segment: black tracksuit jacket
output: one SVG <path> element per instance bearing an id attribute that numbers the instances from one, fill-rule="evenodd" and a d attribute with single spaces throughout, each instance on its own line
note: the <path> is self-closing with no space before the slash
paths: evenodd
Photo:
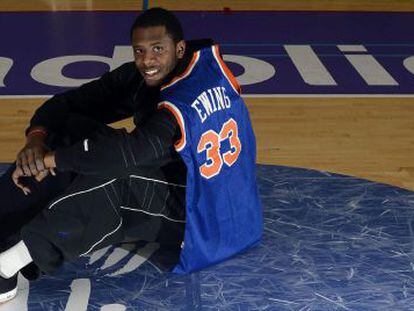
<path id="1" fill-rule="evenodd" d="M 95 175 L 107 178 L 122 177 L 128 175 L 131 171 L 131 167 L 136 173 L 141 168 L 146 170 L 150 167 L 161 167 L 173 163 L 170 182 L 185 183 L 184 165 L 173 147 L 174 143 L 180 136 L 178 124 L 173 116 L 167 111 L 157 111 L 159 89 L 147 87 L 142 77 L 136 68 L 134 62 L 125 64 L 114 70 L 105 74 L 99 79 L 86 84 L 79 88 L 56 95 L 44 103 L 35 113 L 30 123 L 30 127 L 39 126 L 44 126 L 53 137 L 66 137 L 71 133 L 63 148 L 61 142 L 57 143 L 56 156 L 56 162 L 58 170 L 71 171 L 86 175 Z M 167 81 L 185 69 L 194 51 L 212 44 L 212 40 L 200 40 L 188 41 L 186 57 L 177 67 L 166 80 Z M 130 134 L 125 130 L 96 130 L 100 125 L 112 123 L 133 116 L 136 127 Z M 84 152 L 84 145 L 82 141 L 88 137 L 89 152 Z"/>

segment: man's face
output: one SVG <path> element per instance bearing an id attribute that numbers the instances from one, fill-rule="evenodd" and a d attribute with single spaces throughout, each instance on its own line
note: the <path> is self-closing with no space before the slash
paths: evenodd
<path id="1" fill-rule="evenodd" d="M 185 42 L 181 41 L 176 44 L 166 31 L 165 26 L 156 26 L 152 27 L 147 27 L 143 28 L 139 27 L 134 30 L 132 34 L 132 45 L 134 52 L 135 63 L 138 69 L 144 78 L 145 81 L 148 86 L 159 86 L 163 80 L 175 67 L 179 59 L 183 58 L 185 47 Z"/>

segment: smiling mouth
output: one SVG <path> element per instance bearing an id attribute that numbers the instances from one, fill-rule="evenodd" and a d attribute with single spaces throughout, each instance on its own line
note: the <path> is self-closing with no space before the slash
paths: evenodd
<path id="1" fill-rule="evenodd" d="M 143 71 L 144 75 L 145 78 L 147 79 L 151 79 L 157 76 L 157 75 L 160 71 L 157 69 L 148 69 Z"/>

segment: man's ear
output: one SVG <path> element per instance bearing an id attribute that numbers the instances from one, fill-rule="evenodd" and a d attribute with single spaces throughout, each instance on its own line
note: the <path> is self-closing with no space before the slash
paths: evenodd
<path id="1" fill-rule="evenodd" d="M 186 42 L 183 40 L 182 40 L 178 42 L 176 46 L 176 52 L 177 56 L 179 59 L 183 58 L 185 53 L 186 47 Z"/>

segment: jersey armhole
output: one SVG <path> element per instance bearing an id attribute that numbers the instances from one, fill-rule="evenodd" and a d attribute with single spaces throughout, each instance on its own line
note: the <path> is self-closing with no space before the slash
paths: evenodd
<path id="1" fill-rule="evenodd" d="M 176 142 L 175 142 L 174 146 L 177 152 L 181 151 L 185 146 L 186 144 L 186 135 L 184 118 L 183 117 L 180 110 L 173 104 L 172 103 L 167 101 L 163 101 L 158 104 L 158 109 L 166 109 L 173 115 L 177 122 L 180 128 L 181 136 L 181 138 Z"/>
<path id="2" fill-rule="evenodd" d="M 213 45 L 212 47 L 212 51 L 213 55 L 217 62 L 223 74 L 227 79 L 232 87 L 236 93 L 241 94 L 241 88 L 237 80 L 232 73 L 220 55 L 219 46 L 217 45 Z"/>

